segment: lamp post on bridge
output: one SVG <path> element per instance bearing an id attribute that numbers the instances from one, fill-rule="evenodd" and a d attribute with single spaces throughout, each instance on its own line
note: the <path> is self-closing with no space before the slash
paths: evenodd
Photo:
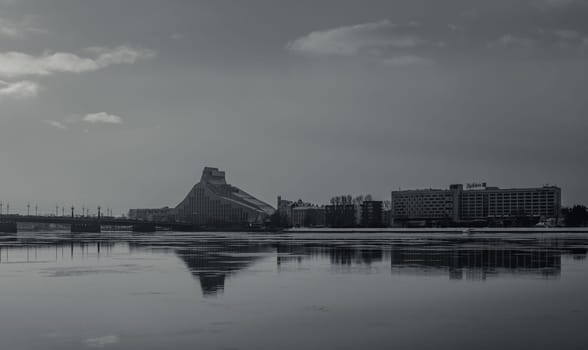
<path id="1" fill-rule="evenodd" d="M 101 206 L 99 206 L 97 207 L 98 211 L 98 212 L 97 216 L 99 221 L 101 217 Z"/>
<path id="2" fill-rule="evenodd" d="M 73 205 L 71 208 L 71 214 L 72 220 L 75 216 L 74 213 L 74 209 L 75 209 Z"/>
<path id="3" fill-rule="evenodd" d="M 27 203 L 27 216 L 30 216 L 30 203 Z"/>

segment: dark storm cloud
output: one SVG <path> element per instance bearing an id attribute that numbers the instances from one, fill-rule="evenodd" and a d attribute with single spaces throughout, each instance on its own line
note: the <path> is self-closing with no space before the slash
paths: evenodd
<path id="1" fill-rule="evenodd" d="M 588 202 L 588 193 L 583 180 L 588 174 L 585 162 L 588 105 L 583 94 L 588 88 L 588 0 L 471 1 L 307 0 L 174 0 L 82 0 L 0 0 L 0 146 L 4 172 L 3 199 L 18 202 L 39 201 L 52 208 L 56 202 L 111 206 L 121 211 L 131 206 L 175 205 L 199 176 L 203 165 L 220 166 L 228 171 L 229 180 L 270 202 L 277 194 L 325 203 L 332 194 L 363 191 L 386 197 L 392 188 L 442 186 L 459 181 L 484 180 L 499 186 L 529 186 L 552 182 L 563 186 L 565 202 Z"/>

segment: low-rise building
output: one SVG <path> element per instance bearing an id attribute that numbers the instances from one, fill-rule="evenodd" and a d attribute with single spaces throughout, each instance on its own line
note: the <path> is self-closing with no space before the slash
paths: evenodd
<path id="1" fill-rule="evenodd" d="M 326 224 L 325 208 L 316 206 L 297 206 L 292 208 L 292 227 L 324 227 Z"/>
<path id="2" fill-rule="evenodd" d="M 385 209 L 383 212 L 383 221 L 384 227 L 389 227 L 391 224 L 391 210 L 389 209 Z"/>
<path id="3" fill-rule="evenodd" d="M 281 223 L 285 224 L 285 226 L 292 226 L 292 207 L 294 203 L 293 201 L 285 200 L 280 196 L 278 196 L 277 199 L 277 212 L 280 218 Z"/>
<path id="4" fill-rule="evenodd" d="M 383 220 L 383 201 L 363 201 L 360 206 L 360 221 L 359 223 L 361 227 L 372 228 L 378 228 L 386 226 Z"/>
<path id="5" fill-rule="evenodd" d="M 348 228 L 355 227 L 357 224 L 356 212 L 357 214 L 356 206 L 353 204 L 338 204 L 336 205 L 329 205 L 325 206 L 325 210 L 326 226 L 336 228 Z"/>

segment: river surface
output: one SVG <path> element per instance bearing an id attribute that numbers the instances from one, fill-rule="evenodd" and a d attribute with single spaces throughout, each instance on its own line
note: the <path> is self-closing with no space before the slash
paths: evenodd
<path id="1" fill-rule="evenodd" d="M 44 349 L 374 349 L 588 349 L 588 234 L 574 233 L 514 234 L 484 234 L 465 237 L 458 234 L 271 234 L 220 233 L 210 234 L 169 233 L 150 235 L 119 233 L 80 235 L 49 233 L 21 233 L 0 237 L 0 349 L 15 350 Z"/>

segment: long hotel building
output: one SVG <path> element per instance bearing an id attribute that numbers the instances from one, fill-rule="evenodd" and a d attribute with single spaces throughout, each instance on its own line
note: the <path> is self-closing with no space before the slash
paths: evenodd
<path id="1" fill-rule="evenodd" d="M 488 187 L 484 183 L 473 186 L 469 185 L 466 189 L 461 185 L 451 185 L 449 189 L 436 189 L 393 191 L 391 196 L 392 208 L 392 218 L 396 221 L 424 220 L 435 221 L 451 221 L 455 222 L 481 220 L 507 220 L 521 216 L 526 216 L 544 218 L 558 218 L 561 207 L 561 188 L 554 186 L 548 186 L 532 188 L 519 188 L 501 189 L 497 187 Z"/>

